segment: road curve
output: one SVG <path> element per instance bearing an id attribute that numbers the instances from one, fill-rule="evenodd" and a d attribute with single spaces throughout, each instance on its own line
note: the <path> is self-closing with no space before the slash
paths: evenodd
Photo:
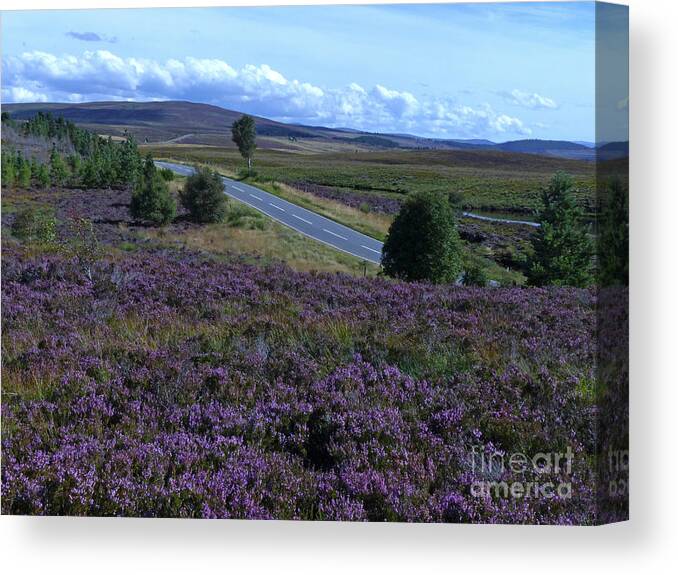
<path id="1" fill-rule="evenodd" d="M 296 205 L 258 188 L 223 176 L 225 194 L 265 214 L 275 220 L 313 239 L 362 259 L 378 264 L 381 262 L 383 243 L 309 210 Z M 162 161 L 154 161 L 158 167 L 169 169 L 181 175 L 190 175 L 193 171 L 192 167 L 172 162 Z"/>

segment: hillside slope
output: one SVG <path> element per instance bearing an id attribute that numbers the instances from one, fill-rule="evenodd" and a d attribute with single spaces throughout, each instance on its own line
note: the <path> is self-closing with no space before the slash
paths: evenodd
<path id="1" fill-rule="evenodd" d="M 53 113 L 101 134 L 119 137 L 131 132 L 140 142 L 226 146 L 233 147 L 230 136 L 232 122 L 241 116 L 241 112 L 226 109 L 213 105 L 181 101 L 158 101 L 151 102 L 30 103 L 26 104 L 4 104 L 2 108 L 18 120 L 28 119 L 40 111 Z M 432 139 L 406 134 L 379 134 L 344 128 L 333 128 L 287 124 L 262 117 L 255 117 L 260 147 L 305 153 L 347 152 L 394 149 L 491 150 L 534 154 L 573 159 L 593 160 L 597 157 L 595 148 L 567 141 L 521 140 L 496 144 L 487 140 Z M 605 159 L 612 159 L 629 152 L 621 147 L 606 154 Z"/>

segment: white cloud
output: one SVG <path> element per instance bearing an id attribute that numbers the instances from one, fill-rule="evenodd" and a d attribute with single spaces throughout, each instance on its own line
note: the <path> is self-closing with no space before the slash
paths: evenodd
<path id="1" fill-rule="evenodd" d="M 47 95 L 35 92 L 22 87 L 15 87 L 3 88 L 3 101 L 6 100 L 19 103 L 24 102 L 47 102 L 48 98 Z"/>
<path id="2" fill-rule="evenodd" d="M 536 93 L 532 93 L 515 89 L 510 92 L 504 92 L 500 94 L 509 102 L 515 105 L 531 109 L 554 109 L 558 108 L 558 104 L 551 98 Z"/>
<path id="3" fill-rule="evenodd" d="M 497 112 L 488 104 L 472 107 L 447 99 L 418 98 L 411 93 L 378 84 L 369 90 L 355 82 L 343 87 L 326 88 L 288 77 L 267 65 L 246 65 L 236 70 L 224 60 L 195 58 L 171 59 L 164 62 L 142 58 L 123 58 L 107 50 L 84 51 L 80 56 L 65 55 L 57 56 L 40 50 L 3 58 L 4 84 L 2 91 L 2 101 L 29 101 L 146 100 L 181 99 L 209 103 L 285 121 L 333 126 L 346 126 L 371 131 L 409 132 L 447 137 L 479 137 L 527 135 L 531 132 L 519 118 Z M 534 94 L 525 100 L 544 106 L 554 102 Z"/>

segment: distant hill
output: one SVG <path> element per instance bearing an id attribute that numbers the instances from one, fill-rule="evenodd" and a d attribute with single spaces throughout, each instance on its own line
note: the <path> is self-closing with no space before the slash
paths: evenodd
<path id="1" fill-rule="evenodd" d="M 629 144 L 628 140 L 623 142 L 611 142 L 601 145 L 597 148 L 598 158 L 602 160 L 611 160 L 628 157 L 629 155 Z"/>
<path id="2" fill-rule="evenodd" d="M 218 134 L 227 135 L 229 140 L 231 124 L 243 114 L 211 105 L 180 101 L 163 101 L 161 102 L 98 102 L 77 104 L 57 103 L 5 104 L 3 110 L 8 111 L 15 120 L 29 119 L 39 111 L 48 112 L 105 134 L 120 135 L 127 131 L 150 141 L 166 141 L 190 134 Z M 264 136 L 295 137 L 320 137 L 314 129 L 310 130 L 300 126 L 292 126 L 255 116 L 258 134 Z"/>
<path id="3" fill-rule="evenodd" d="M 3 111 L 8 111 L 15 120 L 29 119 L 39 111 L 52 112 L 99 134 L 117 136 L 132 134 L 142 143 L 172 143 L 232 146 L 230 131 L 233 121 L 240 117 L 242 113 L 212 105 L 180 101 L 155 102 L 32 103 L 28 104 L 3 104 Z M 362 132 L 357 130 L 287 124 L 255 116 L 260 147 L 303 152 L 387 149 L 492 150 L 542 155 L 568 159 L 594 160 L 596 156 L 596 149 L 574 142 L 529 139 L 500 143 L 479 139 L 434 139 L 405 134 L 385 134 Z M 619 157 L 625 152 L 616 142 L 599 148 L 608 160 Z"/>

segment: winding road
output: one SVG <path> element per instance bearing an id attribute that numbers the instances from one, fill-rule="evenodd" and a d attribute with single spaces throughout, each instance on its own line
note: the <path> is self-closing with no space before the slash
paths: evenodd
<path id="1" fill-rule="evenodd" d="M 320 215 L 258 188 L 223 176 L 225 194 L 267 215 L 273 219 L 311 238 L 362 259 L 378 264 L 380 264 L 383 244 L 377 240 Z M 190 175 L 194 168 L 181 164 L 164 161 L 154 161 L 158 167 L 169 169 L 181 175 Z"/>

